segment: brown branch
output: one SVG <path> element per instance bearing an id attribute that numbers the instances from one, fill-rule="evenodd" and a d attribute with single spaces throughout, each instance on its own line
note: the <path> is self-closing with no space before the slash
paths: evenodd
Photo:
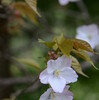
<path id="1" fill-rule="evenodd" d="M 40 86 L 39 77 L 37 77 L 35 80 L 30 83 L 30 85 L 29 85 L 25 88 L 24 89 L 21 89 L 17 91 L 11 95 L 11 98 L 13 98 L 16 99 L 17 97 L 27 92 L 33 91 L 36 89 Z M 35 87 L 37 87 L 35 88 Z M 37 85 L 37 86 L 36 85 Z M 32 87 L 32 88 L 31 88 Z"/>
<path id="2" fill-rule="evenodd" d="M 37 80 L 37 82 L 31 86 L 26 89 L 25 93 L 33 92 L 34 91 L 41 86 L 41 84 L 39 80 Z"/>
<path id="3" fill-rule="evenodd" d="M 3 79 L 5 78 L 0 78 L 0 85 L 4 86 L 5 84 L 5 86 L 10 85 L 23 84 L 30 84 L 31 83 L 36 79 L 35 76 L 26 76 L 22 77 L 12 78 L 7 78 Z"/>

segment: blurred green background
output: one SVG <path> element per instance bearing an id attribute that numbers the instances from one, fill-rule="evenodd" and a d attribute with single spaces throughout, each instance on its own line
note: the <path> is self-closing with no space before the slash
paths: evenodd
<path id="1" fill-rule="evenodd" d="M 26 23 L 25 27 L 21 27 L 21 30 L 19 34 L 19 32 L 15 32 L 11 39 L 11 49 L 12 49 L 14 53 L 12 54 L 16 57 L 25 58 L 30 58 L 34 59 L 39 63 L 41 68 L 44 69 L 46 66 L 44 57 L 47 55 L 48 48 L 38 43 L 38 38 L 42 38 L 44 40 L 51 40 L 53 36 L 58 35 L 63 32 L 65 36 L 74 38 L 76 34 L 76 29 L 78 26 L 87 24 L 87 23 L 82 17 L 81 11 L 80 10 L 76 3 L 69 3 L 68 5 L 64 6 L 59 5 L 58 0 L 38 0 L 38 10 L 40 13 L 42 17 L 40 18 L 38 18 L 40 24 L 39 25 L 39 26 L 34 25 L 32 22 L 25 19 L 25 23 Z M 72 84 L 70 90 L 73 92 L 74 96 L 74 100 L 99 100 L 99 71 L 94 69 L 93 67 L 88 67 L 90 68 L 85 68 L 87 69 L 83 71 L 89 76 L 89 78 L 85 78 L 85 77 L 79 75 L 79 78 L 77 82 Z M 93 0 L 95 1 L 89 0 L 83 0 L 88 10 L 90 18 L 88 22 L 88 24 L 90 24 L 95 23 L 99 25 L 99 0 Z M 39 89 L 30 93 L 25 93 L 21 95 L 16 99 L 18 100 L 39 100 L 39 97 L 47 90 L 48 86 L 46 85 L 41 85 Z M 11 70 L 13 77 L 24 76 L 24 75 L 15 65 L 11 65 Z M 26 68 L 31 75 L 36 75 L 37 73 L 37 71 L 33 68 L 30 66 L 26 66 Z M 25 85 L 18 85 L 13 89 L 16 90 L 21 88 Z M 99 69 L 99 64 L 97 61 L 96 65 Z M 24 51 L 20 49 L 23 48 L 25 47 Z"/>

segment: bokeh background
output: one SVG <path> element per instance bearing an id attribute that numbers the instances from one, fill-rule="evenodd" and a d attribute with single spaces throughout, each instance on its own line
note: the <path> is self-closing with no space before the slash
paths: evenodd
<path id="1" fill-rule="evenodd" d="M 38 38 L 40 38 L 46 41 L 51 40 L 53 36 L 58 35 L 62 33 L 66 36 L 71 38 L 75 38 L 77 26 L 78 27 L 82 25 L 91 24 L 95 23 L 95 24 L 99 25 L 99 0 L 93 0 L 95 1 L 89 0 L 83 0 L 87 10 L 87 14 L 82 10 L 81 9 L 78 3 L 69 3 L 69 4 L 65 6 L 61 6 L 58 1 L 59 0 L 37 0 L 38 11 L 39 11 L 42 17 L 40 17 L 36 16 L 38 21 L 36 24 L 29 19 L 29 17 L 25 17 L 21 16 L 21 14 L 17 12 L 15 14 L 17 15 L 13 16 L 13 12 L 9 13 L 9 18 L 10 22 L 6 24 L 8 24 L 10 38 L 8 38 L 9 42 L 9 48 L 5 47 L 5 49 L 9 49 L 11 54 L 11 58 L 16 59 L 25 58 L 29 59 L 34 60 L 39 64 L 42 70 L 47 67 L 46 66 L 45 61 L 45 57 L 47 56 L 48 52 L 49 49 L 42 44 L 38 43 Z M 90 77 L 88 78 L 84 77 L 80 75 L 77 82 L 72 84 L 70 90 L 73 92 L 74 96 L 74 100 L 99 100 L 99 71 L 90 66 L 86 67 L 84 67 L 84 72 Z M 17 79 L 24 77 L 24 80 L 28 78 L 25 82 L 16 84 L 8 85 L 11 90 L 11 94 L 17 93 L 14 91 L 18 91 L 27 87 L 31 82 L 29 79 L 29 76 L 31 80 L 33 76 L 34 78 L 38 75 L 39 71 L 32 66 L 32 64 L 25 64 L 21 62 L 10 60 L 9 69 L 10 77 L 15 78 L 19 78 Z M 48 86 L 49 85 L 43 85 L 38 82 L 36 86 L 36 89 L 33 88 L 26 92 L 23 91 L 23 93 L 17 97 L 17 100 L 39 100 L 39 97 L 47 90 Z M 99 69 L 99 58 L 95 64 Z M 17 0 L 14 2 L 23 1 L 21 0 Z M 0 76 L 0 81 L 2 78 L 2 76 Z M 7 85 L 3 85 L 4 88 Z M 1 71 L 0 71 L 1 74 L 3 72 Z M 28 83 L 28 80 L 29 80 L 30 83 Z M 8 55 L 8 59 L 10 59 L 9 57 Z M 81 59 L 81 63 L 83 62 Z M 2 66 L 0 65 L 0 67 L 4 67 Z M 93 56 L 96 57 L 96 56 L 97 55 Z"/>

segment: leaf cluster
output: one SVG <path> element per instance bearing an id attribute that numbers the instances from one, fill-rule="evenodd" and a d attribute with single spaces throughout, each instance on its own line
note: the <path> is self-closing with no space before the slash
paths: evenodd
<path id="1" fill-rule="evenodd" d="M 72 68 L 78 73 L 84 76 L 89 77 L 83 73 L 82 70 L 81 66 L 79 62 L 76 57 L 72 56 L 72 54 L 74 54 L 79 57 L 91 64 L 93 67 L 97 69 L 94 64 L 90 57 L 90 55 L 88 55 L 88 51 L 89 52 L 94 54 L 94 52 L 92 48 L 88 42 L 78 39 L 73 39 L 64 37 L 62 33 L 60 36 L 56 36 L 51 40 L 53 41 L 46 42 L 40 39 L 38 40 L 41 44 L 42 43 L 53 50 L 57 53 L 58 52 L 60 52 L 64 55 L 68 57 L 71 57 L 72 61 Z"/>

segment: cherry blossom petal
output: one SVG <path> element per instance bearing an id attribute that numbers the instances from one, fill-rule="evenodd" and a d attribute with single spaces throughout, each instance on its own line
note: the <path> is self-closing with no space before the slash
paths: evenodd
<path id="1" fill-rule="evenodd" d="M 69 95 L 64 95 L 58 94 L 57 93 L 56 98 L 55 100 L 73 100 L 73 97 Z"/>
<path id="2" fill-rule="evenodd" d="M 62 70 L 63 69 L 67 67 L 71 67 L 72 61 L 72 59 L 67 57 L 64 55 L 60 57 L 58 57 L 57 61 L 56 59 L 57 67 L 57 68 Z"/>
<path id="3" fill-rule="evenodd" d="M 92 34 L 90 35 L 94 36 L 94 34 L 98 34 L 98 26 L 95 24 L 90 24 L 92 25 L 87 25 L 86 28 L 87 28 L 86 31 L 87 29 L 89 33 L 87 34 Z"/>
<path id="4" fill-rule="evenodd" d="M 54 60 L 49 60 L 47 63 L 47 69 L 48 73 L 50 73 L 54 72 L 57 68 L 56 69 L 57 62 Z"/>
<path id="5" fill-rule="evenodd" d="M 73 93 L 68 90 L 70 86 L 67 85 L 62 93 L 56 93 L 56 99 L 54 100 L 73 100 Z"/>
<path id="6" fill-rule="evenodd" d="M 86 34 L 80 33 L 78 33 L 76 37 L 78 39 L 84 40 L 88 42 L 89 43 L 90 42 Z"/>
<path id="7" fill-rule="evenodd" d="M 59 0 L 60 5 L 64 6 L 65 5 L 69 3 L 69 0 Z"/>
<path id="8" fill-rule="evenodd" d="M 39 100 L 73 100 L 73 94 L 68 90 L 68 86 L 67 85 L 62 93 L 56 93 L 51 89 L 53 88 L 49 88 L 44 94 L 42 94 Z"/>
<path id="9" fill-rule="evenodd" d="M 53 76 L 50 76 L 48 81 L 54 91 L 57 92 L 62 93 L 65 87 L 66 82 L 65 79 L 58 77 L 51 75 Z"/>
<path id="10" fill-rule="evenodd" d="M 52 88 L 50 88 L 42 95 L 41 96 L 39 100 L 50 100 L 48 98 L 51 92 L 53 91 Z"/>
<path id="11" fill-rule="evenodd" d="M 76 2 L 80 0 L 59 0 L 60 5 L 64 6 L 65 5 L 66 5 L 70 2 Z"/>
<path id="12" fill-rule="evenodd" d="M 49 83 L 55 92 L 59 92 L 59 93 L 63 92 L 64 89 L 66 84 L 70 83 L 71 82 L 75 82 L 77 81 L 77 77 L 78 77 L 75 71 L 70 67 L 72 63 L 72 62 L 71 58 L 67 58 L 66 56 L 62 56 L 57 59 L 55 60 L 49 60 L 48 63 L 47 69 L 45 69 L 42 73 L 41 71 L 40 78 L 41 83 L 46 84 L 48 84 Z"/>
<path id="13" fill-rule="evenodd" d="M 92 25 L 87 25 L 81 26 L 77 28 L 77 33 L 76 38 L 81 39 L 86 41 L 90 44 L 93 49 L 99 44 L 99 30 L 97 25 L 95 24 L 90 24 Z"/>
<path id="14" fill-rule="evenodd" d="M 48 84 L 48 80 L 49 76 L 46 68 L 43 72 L 42 71 L 39 77 L 41 82 L 41 83 L 46 84 Z"/>
<path id="15" fill-rule="evenodd" d="M 58 69 L 62 70 L 66 67 L 71 67 L 72 61 L 72 59 L 71 58 L 67 58 L 67 57 L 63 55 L 64 56 L 59 57 L 55 60 L 49 60 L 47 64 L 47 69 L 48 73 L 52 73 L 54 71 Z"/>
<path id="16" fill-rule="evenodd" d="M 60 73 L 60 76 L 65 79 L 66 83 L 67 84 L 72 82 L 72 83 L 77 81 L 78 76 L 74 70 L 72 68 L 68 67 L 67 67 L 65 70 Z"/>

